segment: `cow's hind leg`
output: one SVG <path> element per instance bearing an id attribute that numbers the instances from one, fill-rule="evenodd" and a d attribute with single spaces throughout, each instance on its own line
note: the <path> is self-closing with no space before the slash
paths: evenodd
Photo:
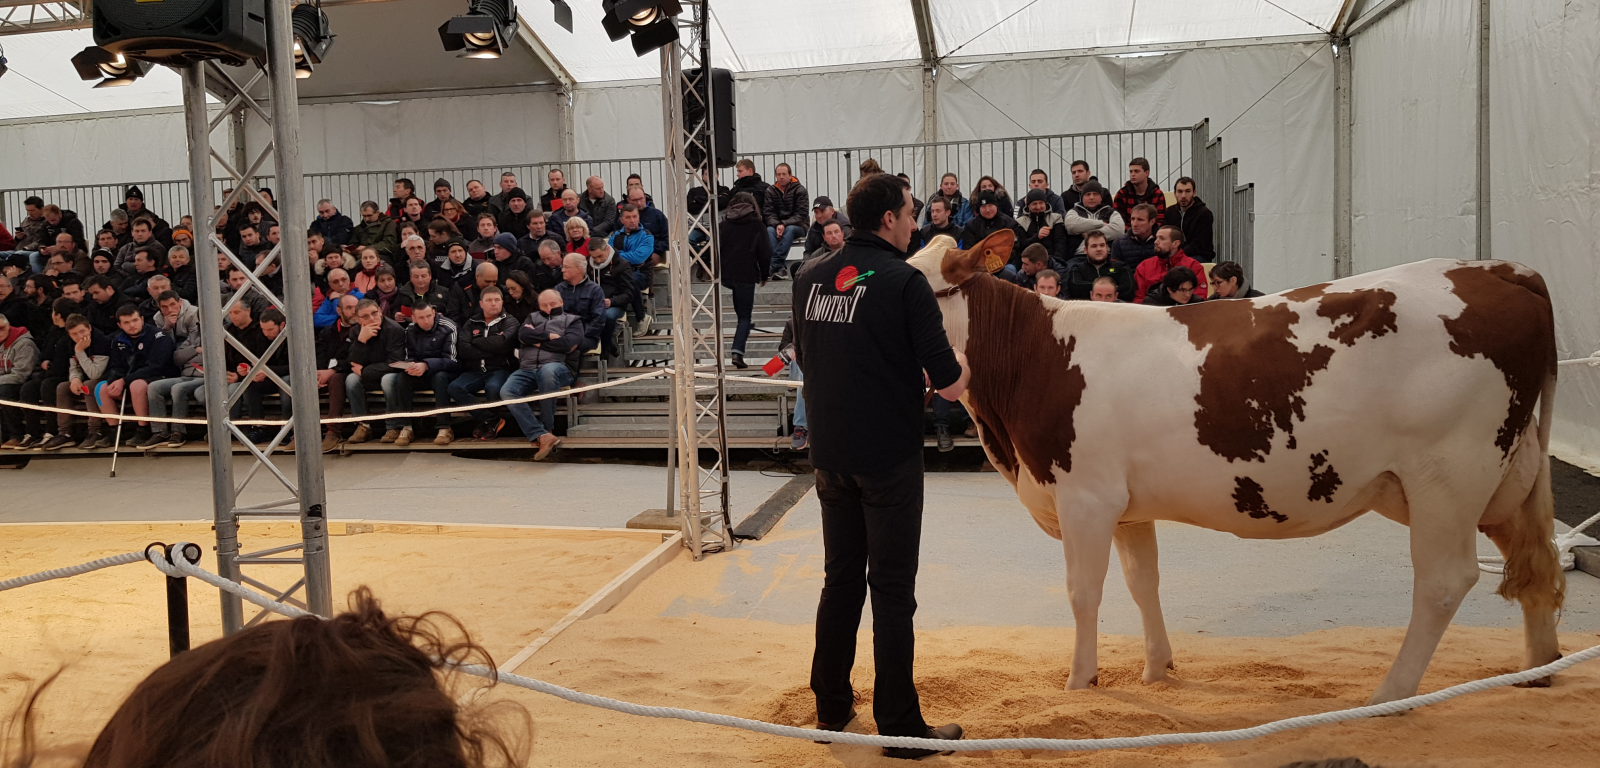
<path id="1" fill-rule="evenodd" d="M 1115 528 L 1114 539 L 1125 580 L 1133 598 L 1140 611 L 1144 634 L 1145 656 L 1144 682 L 1150 683 L 1165 679 L 1168 670 L 1173 668 L 1172 652 L 1160 604 L 1159 589 L 1158 549 L 1154 522 L 1122 523 Z"/>
<path id="2" fill-rule="evenodd" d="M 1074 617 L 1075 635 L 1067 689 L 1085 689 L 1097 683 L 1097 651 L 1098 611 L 1102 600 L 1104 583 L 1108 568 L 1112 541 L 1121 509 L 1107 509 L 1103 504 L 1091 500 L 1058 498 L 1061 534 L 1067 569 L 1067 590 Z"/>
<path id="3" fill-rule="evenodd" d="M 1376 704 L 1414 696 L 1440 640 L 1461 603 L 1478 579 L 1475 543 L 1477 510 L 1458 493 L 1443 487 L 1414 488 L 1408 484 L 1405 489 L 1409 505 L 1410 541 L 1414 578 L 1412 614 L 1403 644 L 1388 674 L 1368 703 Z"/>

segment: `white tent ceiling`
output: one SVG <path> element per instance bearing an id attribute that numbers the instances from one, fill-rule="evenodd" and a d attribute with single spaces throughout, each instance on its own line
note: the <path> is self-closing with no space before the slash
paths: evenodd
<path id="1" fill-rule="evenodd" d="M 181 77 L 165 67 L 153 67 L 147 75 L 128 86 L 96 89 L 78 77 L 70 61 L 72 56 L 94 43 L 89 29 L 76 29 L 0 37 L 10 69 L 0 80 L 0 119 L 44 117 L 48 116 L 177 106 L 182 104 Z"/>

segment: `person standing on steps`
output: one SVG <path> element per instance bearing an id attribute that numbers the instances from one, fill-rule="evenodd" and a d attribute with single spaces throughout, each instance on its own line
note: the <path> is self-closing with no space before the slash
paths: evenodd
<path id="1" fill-rule="evenodd" d="M 732 366 L 741 370 L 748 367 L 744 360 L 745 346 L 753 326 L 754 295 L 757 285 L 765 285 L 769 277 L 773 251 L 755 199 L 749 192 L 738 192 L 733 194 L 720 227 L 720 280 L 730 289 L 737 318 L 737 324 L 731 347 Z"/>
<path id="2" fill-rule="evenodd" d="M 855 716 L 851 675 L 862 608 L 870 588 L 874 622 L 875 684 L 872 709 L 880 734 L 955 740 L 963 735 L 959 724 L 930 728 L 923 718 L 913 677 L 915 592 L 923 503 L 923 372 L 940 395 L 954 401 L 966 388 L 969 375 L 964 357 L 948 342 L 935 296 L 923 274 L 904 260 L 915 225 L 910 187 L 896 176 L 878 174 L 859 179 L 847 200 L 847 212 L 856 229 L 841 251 L 806 262 L 794 280 L 792 307 L 797 362 L 805 369 L 804 388 L 812 459 L 822 511 L 826 576 L 819 605 L 810 685 L 817 699 L 818 730 L 842 732 Z M 938 753 L 938 749 L 884 748 L 886 756 L 913 759 Z"/>

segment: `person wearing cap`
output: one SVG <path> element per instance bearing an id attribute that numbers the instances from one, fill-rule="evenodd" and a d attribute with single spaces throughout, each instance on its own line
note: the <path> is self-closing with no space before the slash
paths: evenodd
<path id="1" fill-rule="evenodd" d="M 979 243 L 990 234 L 1003 229 L 1009 229 L 1015 232 L 1019 241 L 1025 236 L 1017 222 L 1001 210 L 1003 203 L 996 191 L 985 189 L 978 192 L 974 197 L 974 203 L 977 213 L 963 229 L 960 242 L 973 244 Z M 1014 282 L 1017 268 L 1010 263 L 1006 263 L 997 274 L 1003 278 Z M 1017 249 L 1013 248 L 1013 252 L 1018 253 Z"/>
<path id="2" fill-rule="evenodd" d="M 776 279 L 785 279 L 789 276 L 786 266 L 789 252 L 795 240 L 807 231 L 809 192 L 793 175 L 791 167 L 786 163 L 779 163 L 775 168 L 775 181 L 765 191 L 764 204 L 758 206 L 767 229 L 772 251 L 771 275 Z"/>
<path id="3" fill-rule="evenodd" d="M 452 186 L 448 180 L 442 177 L 435 180 L 433 188 L 436 197 L 425 205 L 423 211 L 423 220 L 431 222 L 434 217 L 442 215 L 444 203 L 454 200 Z"/>
<path id="4" fill-rule="evenodd" d="M 1069 233 L 1081 238 L 1075 255 L 1083 255 L 1084 247 L 1081 237 L 1091 231 L 1100 231 L 1104 233 L 1108 242 L 1112 242 L 1123 237 L 1125 230 L 1124 220 L 1110 204 L 1106 197 L 1105 190 L 1098 182 L 1090 181 L 1083 185 L 1080 201 L 1064 216 L 1064 225 Z"/>
<path id="5" fill-rule="evenodd" d="M 1064 217 L 1053 209 L 1046 190 L 1037 187 L 1029 190 L 1024 199 L 1025 212 L 1018 217 L 1017 222 L 1022 233 L 1013 250 L 1013 265 L 1020 266 L 1019 254 L 1030 245 L 1040 244 L 1047 254 L 1047 267 L 1055 269 L 1063 268 L 1071 255 L 1066 250 L 1066 240 L 1067 232 L 1064 226 Z"/>
<path id="6" fill-rule="evenodd" d="M 621 257 L 604 238 L 595 237 L 590 240 L 587 264 L 588 278 L 601 287 L 604 295 L 603 325 L 600 336 L 603 355 L 610 359 L 618 357 L 620 352 L 616 335 L 618 320 L 625 316 L 638 297 L 638 288 L 634 281 L 634 269 L 627 260 Z"/>
<path id="7" fill-rule="evenodd" d="M 806 239 L 804 252 L 809 255 L 824 246 L 824 229 L 829 222 L 836 221 L 840 223 L 844 237 L 848 238 L 852 232 L 850 222 L 844 212 L 838 210 L 828 196 L 819 196 L 813 201 L 812 220 Z"/>
<path id="8" fill-rule="evenodd" d="M 131 221 L 142 214 L 147 215 L 152 219 L 152 229 L 154 237 L 164 245 L 171 245 L 171 226 L 157 214 L 146 207 L 144 195 L 138 186 L 128 186 L 125 196 L 125 201 L 118 209 L 125 211 Z M 77 235 L 81 241 L 83 235 L 80 223 Z"/>
<path id="9" fill-rule="evenodd" d="M 533 203 L 530 197 L 520 188 L 514 188 L 506 197 L 506 208 L 499 216 L 497 224 L 500 232 L 512 235 L 514 240 L 519 237 L 527 234 L 527 222 Z"/>
<path id="10" fill-rule="evenodd" d="M 534 263 L 528 258 L 520 253 L 517 238 L 508 232 L 501 232 L 494 237 L 493 244 L 493 253 L 488 262 L 494 264 L 497 270 L 500 283 L 503 287 L 504 282 L 512 271 L 520 271 L 526 274 L 530 273 L 534 268 Z"/>

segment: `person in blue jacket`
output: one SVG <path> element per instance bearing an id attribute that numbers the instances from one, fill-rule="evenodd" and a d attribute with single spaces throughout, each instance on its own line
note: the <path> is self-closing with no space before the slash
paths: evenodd
<path id="1" fill-rule="evenodd" d="M 114 349 L 106 372 L 96 388 L 96 399 L 103 414 L 118 414 L 122 396 L 126 394 L 137 416 L 149 416 L 147 388 L 151 382 L 178 376 L 178 370 L 174 361 L 175 343 L 171 335 L 146 322 L 137 305 L 126 302 L 117 309 L 117 323 L 121 331 L 114 337 Z M 137 443 L 148 440 L 151 436 L 149 422 L 140 421 L 137 432 L 123 437 L 128 442 Z M 116 420 L 108 420 L 109 424 L 115 428 Z"/>

